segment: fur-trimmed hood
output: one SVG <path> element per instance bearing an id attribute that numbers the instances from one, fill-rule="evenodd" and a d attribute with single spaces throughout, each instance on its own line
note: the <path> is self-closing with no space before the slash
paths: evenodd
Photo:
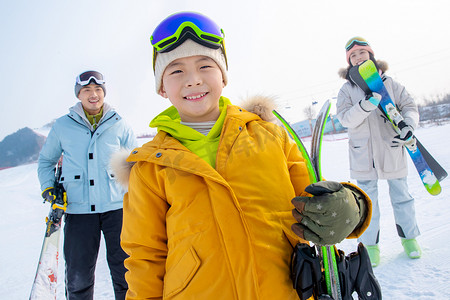
<path id="1" fill-rule="evenodd" d="M 272 112 L 276 107 L 275 101 L 275 97 L 266 96 L 260 95 L 255 95 L 245 100 L 238 106 L 247 111 L 255 114 L 259 116 L 262 120 L 270 122 L 276 123 L 276 118 Z M 116 179 L 119 184 L 125 188 L 128 188 L 129 175 L 134 162 L 127 162 L 126 160 L 130 154 L 130 150 L 122 149 L 111 156 L 110 162 L 111 168 Z"/>
<path id="2" fill-rule="evenodd" d="M 376 60 L 376 62 L 380 70 L 384 73 L 388 70 L 388 63 L 384 61 L 380 60 Z M 350 66 L 347 66 L 349 67 L 339 69 L 338 72 L 339 77 L 344 78 L 342 79 L 347 79 L 347 75 L 350 68 Z"/>
<path id="3" fill-rule="evenodd" d="M 123 188 L 128 189 L 128 182 L 131 169 L 135 162 L 128 162 L 126 161 L 130 154 L 130 151 L 126 149 L 122 149 L 112 155 L 110 161 L 110 165 L 113 173 L 117 181 Z"/>
<path id="4" fill-rule="evenodd" d="M 259 116 L 262 120 L 275 123 L 277 119 L 272 112 L 276 108 L 275 97 L 266 96 L 262 95 L 255 95 L 244 100 L 239 106 L 249 112 L 251 112 Z"/>

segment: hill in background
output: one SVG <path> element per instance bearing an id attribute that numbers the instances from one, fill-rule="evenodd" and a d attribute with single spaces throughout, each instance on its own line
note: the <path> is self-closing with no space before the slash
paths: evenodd
<path id="1" fill-rule="evenodd" d="M 28 163 L 36 162 L 40 151 L 46 139 L 46 137 L 27 127 L 25 127 L 12 134 L 5 137 L 0 143 L 0 168 L 4 168 L 13 167 Z"/>

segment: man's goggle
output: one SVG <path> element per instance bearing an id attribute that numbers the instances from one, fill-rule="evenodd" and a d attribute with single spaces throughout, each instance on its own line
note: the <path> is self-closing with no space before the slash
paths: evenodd
<path id="1" fill-rule="evenodd" d="M 157 53 L 162 53 L 171 51 L 176 48 L 189 38 L 204 46 L 214 49 L 218 49 L 221 48 L 226 58 L 224 42 L 224 32 L 216 23 L 207 17 L 198 13 L 192 12 L 181 12 L 168 17 L 159 24 L 154 31 L 150 39 L 152 45 L 154 50 L 153 57 L 153 69 L 155 66 L 155 62 Z"/>
<path id="2" fill-rule="evenodd" d="M 369 44 L 368 42 L 361 38 L 354 38 L 347 42 L 346 47 L 345 45 L 346 51 L 347 51 L 354 47 L 356 45 L 364 46 L 368 46 Z"/>
<path id="3" fill-rule="evenodd" d="M 93 80 L 94 80 L 96 84 L 101 85 L 105 83 L 105 82 L 104 78 L 102 74 L 96 71 L 88 71 L 79 75 L 76 79 L 76 84 L 83 86 L 87 85 Z"/>

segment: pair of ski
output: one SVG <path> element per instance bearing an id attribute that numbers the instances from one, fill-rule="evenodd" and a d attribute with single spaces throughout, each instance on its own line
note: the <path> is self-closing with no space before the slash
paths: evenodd
<path id="1" fill-rule="evenodd" d="M 358 293 L 359 299 L 366 299 L 377 300 L 381 299 L 381 289 L 373 273 L 367 251 L 362 244 L 358 244 L 358 251 L 345 256 L 343 252 L 337 249 L 338 259 L 336 256 L 336 250 L 335 246 L 316 246 L 318 257 L 314 248 L 306 244 L 298 244 L 295 248 L 292 260 L 291 275 L 294 283 L 294 287 L 302 300 L 309 299 L 312 295 L 319 299 L 347 300 L 353 299 L 352 294 L 355 290 Z M 318 114 L 313 131 L 311 145 L 311 156 L 309 156 L 307 151 L 301 140 L 293 129 L 289 124 L 279 113 L 274 110 L 273 113 L 282 123 L 295 141 L 306 163 L 311 183 L 323 180 L 321 169 L 321 154 L 322 140 L 325 127 L 331 107 L 331 103 L 327 100 Z"/>
<path id="2" fill-rule="evenodd" d="M 308 171 L 310 182 L 314 183 L 322 180 L 321 167 L 321 146 L 323 133 L 331 105 L 330 101 L 327 100 L 318 114 L 313 131 L 311 143 L 311 157 L 308 153 L 300 138 L 289 124 L 279 113 L 274 110 L 273 113 L 282 123 L 295 141 L 302 155 L 305 160 Z M 340 286 L 338 278 L 336 257 L 334 249 L 331 248 L 334 246 L 317 246 L 318 251 L 321 255 L 324 269 L 328 295 L 333 296 L 334 300 L 343 299 L 340 295 Z"/>
<path id="3" fill-rule="evenodd" d="M 350 79 L 367 94 L 374 92 L 380 94 L 382 98 L 378 107 L 386 118 L 391 122 L 395 130 L 400 134 L 400 127 L 404 121 L 395 104 L 391 98 L 377 69 L 373 61 L 368 60 L 358 66 L 352 67 L 349 71 Z M 404 145 L 414 164 L 424 186 L 431 195 L 438 195 L 441 191 L 440 181 L 447 177 L 447 173 L 418 140 L 414 135 Z"/>
<path id="4" fill-rule="evenodd" d="M 51 203 L 50 213 L 46 219 L 46 228 L 42 247 L 38 265 L 29 300 L 56 299 L 58 262 L 61 226 L 62 216 L 64 215 L 66 203 L 66 194 L 63 186 L 59 181 L 61 175 L 62 163 L 62 156 L 58 162 L 55 172 L 54 191 L 55 198 Z"/>

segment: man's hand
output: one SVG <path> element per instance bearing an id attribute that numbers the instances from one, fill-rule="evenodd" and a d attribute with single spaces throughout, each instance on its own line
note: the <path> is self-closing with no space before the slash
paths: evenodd
<path id="1" fill-rule="evenodd" d="M 341 184 L 333 181 L 322 181 L 306 186 L 305 191 L 313 195 L 312 197 L 296 197 L 291 200 L 295 208 L 293 211 L 293 217 L 299 222 L 292 225 L 292 229 L 299 237 L 312 242 L 318 245 L 332 245 L 340 242 L 351 234 L 363 217 L 364 207 L 359 208 L 365 204 L 358 202 L 352 191 Z"/>
<path id="2" fill-rule="evenodd" d="M 56 196 L 54 194 L 54 187 L 49 187 L 44 190 L 41 195 L 44 200 L 49 202 L 52 203 L 56 198 Z"/>

